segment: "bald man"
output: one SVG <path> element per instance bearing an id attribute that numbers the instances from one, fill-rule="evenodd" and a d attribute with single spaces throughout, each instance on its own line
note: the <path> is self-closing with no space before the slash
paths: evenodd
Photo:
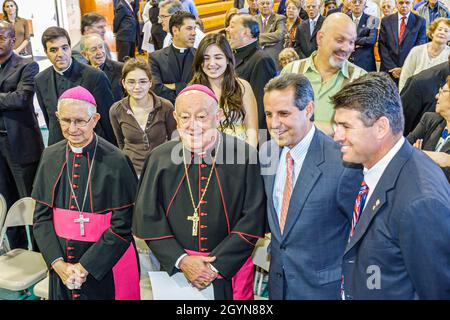
<path id="1" fill-rule="evenodd" d="M 207 87 L 200 85 L 192 85 L 181 91 L 176 100 L 176 109 L 174 114 L 181 140 L 173 140 L 155 148 L 146 161 L 142 172 L 133 221 L 133 231 L 136 236 L 144 239 L 160 262 L 163 269 L 170 275 L 181 272 L 194 287 L 201 290 L 212 284 L 215 299 L 253 299 L 253 265 L 251 261 L 251 254 L 257 239 L 263 235 L 265 216 L 265 195 L 256 150 L 238 139 L 219 132 L 217 128 L 223 115 L 214 93 Z"/>
<path id="2" fill-rule="evenodd" d="M 366 71 L 350 62 L 348 60 L 354 49 L 356 38 L 357 40 L 356 26 L 350 17 L 343 13 L 334 13 L 326 18 L 323 23 L 321 28 L 317 33 L 317 39 L 318 49 L 307 58 L 295 61 L 283 68 L 282 73 L 299 73 L 305 75 L 311 83 L 314 91 L 316 108 L 314 112 L 314 117 L 316 126 L 330 136 L 333 132 L 332 126 L 333 108 L 329 98 L 336 93 L 346 84 L 362 76 Z"/>

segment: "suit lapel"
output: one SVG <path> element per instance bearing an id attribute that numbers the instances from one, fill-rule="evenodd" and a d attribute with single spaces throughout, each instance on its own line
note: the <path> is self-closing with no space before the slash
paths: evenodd
<path id="1" fill-rule="evenodd" d="M 391 28 L 391 32 L 393 36 L 394 37 L 392 37 L 397 50 L 399 49 L 399 27 L 398 14 L 394 14 L 396 15 L 392 15 L 392 23 L 390 23 Z"/>
<path id="2" fill-rule="evenodd" d="M 311 191 L 322 173 L 318 167 L 323 161 L 323 141 L 317 128 L 308 150 L 300 172 L 292 193 L 282 239 L 286 239 L 290 231 L 299 217 Z"/>
<path id="3" fill-rule="evenodd" d="M 272 26 L 274 25 L 275 19 L 275 15 L 276 14 L 272 13 L 267 22 L 266 28 L 266 32 L 272 32 Z"/>
<path id="4" fill-rule="evenodd" d="M 399 174 L 406 161 L 410 158 L 413 148 L 406 140 L 401 148 L 388 165 L 371 196 L 356 226 L 354 235 L 351 240 L 347 245 L 345 252 L 346 253 L 359 242 L 366 232 L 370 224 L 376 215 L 383 207 L 387 201 L 387 193 L 394 188 Z"/>
<path id="5" fill-rule="evenodd" d="M 275 230 L 270 230 L 281 240 L 281 235 L 280 231 L 279 220 L 273 201 L 273 194 L 276 175 L 277 170 L 279 163 L 279 158 L 281 154 L 282 149 L 278 146 L 274 140 L 269 141 L 270 144 L 268 150 L 268 157 L 270 160 L 273 153 L 277 153 L 278 157 L 276 158 L 278 161 L 274 170 L 273 174 L 267 176 L 267 194 L 270 199 L 268 199 L 269 208 L 269 213 L 271 217 L 275 224 Z"/>
<path id="6" fill-rule="evenodd" d="M 0 87 L 2 86 L 4 81 L 9 78 L 10 75 L 13 74 L 18 66 L 18 65 L 16 62 L 16 58 L 14 54 L 13 54 L 10 59 L 10 60 L 3 70 L 1 70 L 0 75 Z"/>
<path id="7" fill-rule="evenodd" d="M 415 24 L 415 21 L 416 19 L 413 13 L 411 12 L 409 16 L 408 20 L 403 37 L 403 39 L 402 44 L 406 38 L 408 34 L 411 30 Z"/>
<path id="8" fill-rule="evenodd" d="M 310 39 L 313 39 L 317 33 L 320 27 L 321 27 L 322 19 L 324 19 L 320 16 L 319 16 L 312 34 L 310 37 Z M 310 33 L 309 25 L 309 23 L 308 24 L 308 28 L 309 30 L 308 30 Z M 308 21 L 309 22 L 309 19 Z"/>

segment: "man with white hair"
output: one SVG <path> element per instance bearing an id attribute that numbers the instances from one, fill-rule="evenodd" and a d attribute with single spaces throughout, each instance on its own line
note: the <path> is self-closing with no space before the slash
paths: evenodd
<path id="1" fill-rule="evenodd" d="M 222 117 L 222 109 L 218 107 L 218 101 L 213 91 L 204 85 L 191 85 L 180 92 L 176 100 L 174 114 L 181 140 L 172 140 L 154 149 L 146 161 L 141 177 L 133 220 L 133 234 L 145 240 L 165 271 L 170 275 L 181 272 L 192 285 L 201 290 L 212 284 L 215 299 L 233 299 L 244 300 L 253 299 L 253 266 L 251 255 L 257 239 L 263 235 L 265 222 L 265 194 L 259 167 L 256 150 L 234 137 L 221 133 L 217 129 Z"/>
<path id="2" fill-rule="evenodd" d="M 80 45 L 81 54 L 88 62 L 88 64 L 104 72 L 107 76 L 111 84 L 111 87 L 115 102 L 121 100 L 124 94 L 124 90 L 121 83 L 123 63 L 109 59 L 106 50 L 107 46 L 103 39 L 98 34 L 89 34 L 81 36 Z"/>
<path id="3" fill-rule="evenodd" d="M 88 90 L 78 86 L 65 91 L 59 99 L 56 115 L 65 139 L 45 149 L 36 176 L 32 196 L 36 201 L 33 231 L 38 245 L 48 266 L 50 279 L 49 290 L 49 298 L 53 300 L 124 300 L 140 298 L 138 264 L 131 232 L 131 219 L 137 183 L 137 178 L 130 160 L 117 148 L 93 132 L 101 114 L 96 112 L 95 98 Z"/>
<path id="4" fill-rule="evenodd" d="M 338 12 L 327 17 L 317 35 L 318 50 L 312 53 L 310 57 L 290 63 L 282 70 L 282 73 L 299 73 L 305 75 L 311 83 L 314 90 L 316 107 L 314 113 L 314 117 L 316 126 L 327 134 L 333 134 L 332 126 L 333 108 L 328 98 L 338 92 L 346 83 L 351 82 L 367 72 L 347 60 L 354 50 L 355 42 L 357 38 L 356 27 L 350 17 L 343 13 Z"/>

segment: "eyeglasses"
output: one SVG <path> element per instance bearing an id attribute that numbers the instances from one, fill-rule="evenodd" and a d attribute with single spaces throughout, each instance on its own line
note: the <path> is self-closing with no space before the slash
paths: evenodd
<path id="1" fill-rule="evenodd" d="M 125 81 L 125 84 L 130 87 L 135 87 L 138 83 L 140 87 L 142 87 L 147 85 L 151 82 L 148 80 L 141 80 L 135 81 L 137 80 L 132 80 L 130 79 Z"/>
<path id="2" fill-rule="evenodd" d="M 351 3 L 357 5 L 364 4 L 365 2 L 365 0 L 352 0 Z"/>
<path id="3" fill-rule="evenodd" d="M 442 87 L 440 88 L 439 89 L 439 94 L 445 93 L 446 92 L 450 92 L 450 89 L 443 89 L 443 87 Z"/>
<path id="4" fill-rule="evenodd" d="M 76 127 L 86 127 L 93 117 L 92 115 L 88 120 L 78 119 L 73 119 L 61 118 L 57 118 L 57 119 L 61 125 L 61 126 L 68 127 L 73 123 Z"/>
<path id="5" fill-rule="evenodd" d="M 168 18 L 169 18 L 173 15 L 159 15 L 158 18 L 162 20 Z"/>

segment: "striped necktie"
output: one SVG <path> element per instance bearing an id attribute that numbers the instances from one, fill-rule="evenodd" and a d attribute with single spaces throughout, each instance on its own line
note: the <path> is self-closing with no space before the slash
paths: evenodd
<path id="1" fill-rule="evenodd" d="M 294 162 L 290 152 L 287 152 L 286 157 L 286 175 L 284 191 L 283 195 L 282 206 L 280 216 L 280 229 L 282 235 L 283 233 L 286 220 L 293 188 L 293 172 Z"/>
<path id="2" fill-rule="evenodd" d="M 353 215 L 351 224 L 351 228 L 349 240 L 353 237 L 356 225 L 363 211 L 367 196 L 369 191 L 369 187 L 367 185 L 365 181 L 363 181 L 361 185 L 360 190 L 356 199 L 353 210 Z"/>

